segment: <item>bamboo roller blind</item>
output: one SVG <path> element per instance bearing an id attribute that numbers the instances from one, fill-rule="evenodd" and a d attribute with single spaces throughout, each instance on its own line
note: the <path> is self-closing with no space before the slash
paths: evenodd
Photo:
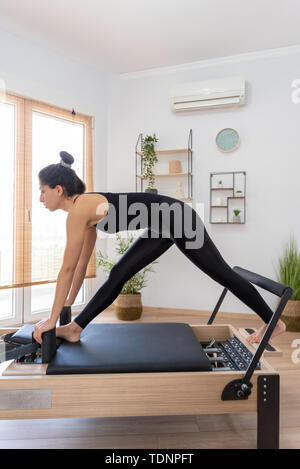
<path id="1" fill-rule="evenodd" d="M 37 112 L 78 124 L 84 125 L 84 157 L 83 180 L 86 185 L 86 191 L 93 192 L 94 188 L 93 181 L 93 156 L 92 133 L 92 117 L 81 114 L 74 115 L 70 111 L 15 95 L 7 92 L 3 101 L 15 105 L 15 146 L 14 199 L 13 255 L 12 275 L 8 278 L 2 275 L 0 279 L 0 290 L 4 289 L 51 283 L 56 282 L 57 275 L 50 278 L 32 278 L 32 221 L 31 217 L 32 209 L 32 118 L 33 112 Z M 94 247 L 87 269 L 85 278 L 96 278 L 96 253 Z M 63 254 L 62 252 L 60 265 L 62 266 Z"/>

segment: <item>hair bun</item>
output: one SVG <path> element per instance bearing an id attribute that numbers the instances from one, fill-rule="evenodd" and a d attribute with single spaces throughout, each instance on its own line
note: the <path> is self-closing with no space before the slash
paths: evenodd
<path id="1" fill-rule="evenodd" d="M 74 163 L 74 159 L 72 155 L 65 151 L 61 151 L 59 154 L 61 158 L 61 165 L 62 163 L 66 163 L 62 165 L 66 166 L 65 165 L 70 168 L 72 167 L 70 166 Z"/>

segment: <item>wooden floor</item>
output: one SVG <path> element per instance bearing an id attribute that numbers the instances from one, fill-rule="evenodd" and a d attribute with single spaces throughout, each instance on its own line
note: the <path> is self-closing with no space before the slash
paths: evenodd
<path id="1" fill-rule="evenodd" d="M 130 449 L 221 449 L 256 448 L 256 414 L 231 415 L 193 415 L 183 416 L 116 418 L 70 419 L 0 421 L 0 449 L 15 449 L 33 448 L 38 449 L 83 448 Z M 291 347 L 294 340 L 299 339 L 298 350 L 300 346 L 300 333 L 286 333 L 272 341 L 284 352 L 282 357 L 268 357 L 268 362 L 281 374 L 281 407 L 280 448 L 300 449 L 300 365 L 292 362 L 292 354 L 296 349 Z M 146 308 L 141 319 L 147 322 L 184 322 L 192 324 L 206 324 L 209 312 Z M 220 313 L 215 323 L 230 323 L 236 327 L 257 327 L 259 322 L 254 315 Z M 112 310 L 105 310 L 97 322 L 118 322 Z"/>

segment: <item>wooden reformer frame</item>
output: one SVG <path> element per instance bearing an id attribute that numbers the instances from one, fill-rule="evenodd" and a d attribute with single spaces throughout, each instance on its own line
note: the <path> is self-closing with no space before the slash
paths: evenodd
<path id="1" fill-rule="evenodd" d="M 208 342 L 212 339 L 223 341 L 235 335 L 248 349 L 253 354 L 253 358 L 246 372 L 240 371 L 196 372 L 162 372 L 58 375 L 46 375 L 47 364 L 36 364 L 8 363 L 0 378 L 0 419 L 25 419 L 119 417 L 212 414 L 244 413 L 257 412 L 257 448 L 279 448 L 279 374 L 267 362 L 262 355 L 286 303 L 293 293 L 290 288 L 238 267 L 233 267 L 237 272 L 252 282 L 278 295 L 281 299 L 258 348 L 252 347 L 238 331 L 230 325 L 212 325 L 213 321 L 228 289 L 224 289 L 207 325 L 190 325 L 199 342 Z M 2 329 L 1 335 L 16 331 L 13 329 Z M 260 360 L 260 369 L 255 368 Z"/>

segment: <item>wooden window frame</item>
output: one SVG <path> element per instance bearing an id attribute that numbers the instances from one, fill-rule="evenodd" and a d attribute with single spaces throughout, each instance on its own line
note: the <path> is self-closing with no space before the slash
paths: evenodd
<path id="1" fill-rule="evenodd" d="M 11 288 L 15 290 L 14 303 L 14 310 L 18 304 L 15 317 L 3 320 L 7 325 L 19 323 L 32 318 L 31 313 L 22 314 L 23 318 L 20 322 L 20 310 L 26 311 L 24 296 L 22 301 L 20 293 L 26 287 L 41 284 L 55 283 L 56 279 L 37 282 L 31 282 L 32 233 L 31 219 L 32 203 L 32 116 L 34 111 L 52 117 L 84 125 L 85 131 L 84 146 L 84 172 L 83 179 L 86 185 L 86 190 L 91 193 L 94 189 L 93 178 L 93 117 L 89 116 L 35 100 L 27 98 L 11 92 L 6 92 L 4 102 L 15 105 L 16 112 L 15 117 L 15 187 L 14 196 L 15 203 L 14 218 L 14 280 L 12 285 L 0 286 L 0 290 Z M 96 278 L 96 248 L 94 248 L 87 269 L 85 280 Z M 85 303 L 92 296 L 91 281 L 85 282 Z M 38 319 L 39 313 L 33 316 Z M 74 312 L 79 308 L 75 306 Z M 45 315 L 45 311 L 40 314 Z"/>

